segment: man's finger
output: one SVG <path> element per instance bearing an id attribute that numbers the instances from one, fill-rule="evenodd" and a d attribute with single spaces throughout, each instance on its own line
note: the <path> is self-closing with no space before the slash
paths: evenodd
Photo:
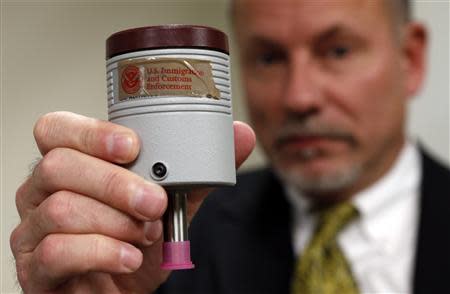
<path id="1" fill-rule="evenodd" d="M 45 198 L 47 194 L 45 191 L 37 191 L 33 186 L 32 179 L 28 178 L 16 191 L 15 201 L 18 212 L 21 219 L 25 218 L 27 213 L 31 210 L 38 206 L 40 204 L 34 202 Z M 34 197 L 30 197 L 30 193 L 35 193 Z"/>
<path id="2" fill-rule="evenodd" d="M 255 134 L 252 128 L 248 125 L 244 123 L 239 121 L 235 121 L 233 126 L 234 128 L 235 153 L 236 168 L 239 168 L 242 164 L 248 157 L 251 153 L 255 146 L 256 138 Z"/>
<path id="3" fill-rule="evenodd" d="M 68 191 L 60 191 L 48 197 L 45 201 L 29 214 L 16 229 L 17 237 L 12 245 L 15 251 L 22 253 L 27 253 L 32 251 L 45 236 L 58 233 L 73 234 L 99 234 L 107 236 L 123 241 L 146 246 L 150 245 L 159 238 L 162 232 L 162 225 L 160 220 L 153 222 L 142 222 L 118 210 L 108 206 L 94 199 Z"/>
<path id="4" fill-rule="evenodd" d="M 93 157 L 72 149 L 62 148 L 56 148 L 47 153 L 36 168 L 32 179 L 34 189 L 52 194 L 58 191 L 66 190 L 90 197 L 129 214 L 141 220 L 158 220 L 166 209 L 167 201 L 167 196 L 165 191 L 161 186 L 147 181 L 130 171 L 126 169 L 106 161 Z M 27 201 L 31 203 L 40 203 L 45 199 L 33 199 L 44 194 L 29 192 Z"/>
<path id="5" fill-rule="evenodd" d="M 71 277 L 81 275 L 93 271 L 112 273 L 128 273 L 133 272 L 139 268 L 142 262 L 142 251 L 129 244 L 103 235 L 85 234 L 79 234 L 75 235 L 67 234 L 53 234 L 47 236 L 34 251 L 30 261 L 29 288 L 37 292 L 44 290 L 52 290 L 67 279 Z"/>
<path id="6" fill-rule="evenodd" d="M 139 152 L 139 139 L 136 133 L 126 127 L 73 113 L 67 112 L 54 112 L 42 116 L 36 123 L 34 129 L 34 134 L 38 147 L 43 155 L 54 148 L 61 147 L 75 149 L 81 152 L 116 163 L 128 163 L 135 159 Z"/>

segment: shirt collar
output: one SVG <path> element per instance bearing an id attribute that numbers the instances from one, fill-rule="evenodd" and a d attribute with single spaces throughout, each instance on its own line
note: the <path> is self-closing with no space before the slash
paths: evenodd
<path id="1" fill-rule="evenodd" d="M 401 209 L 408 206 L 403 205 L 404 201 L 414 201 L 413 195 L 418 194 L 419 185 L 421 176 L 421 168 L 420 155 L 416 146 L 408 140 L 400 153 L 391 169 L 380 179 L 375 183 L 354 196 L 352 201 L 360 213 L 360 220 L 358 223 L 359 228 L 368 239 L 373 242 L 382 243 L 392 235 L 399 233 L 396 227 L 397 222 L 395 221 Z M 294 216 L 294 221 L 298 224 L 304 219 L 313 217 L 311 211 L 311 201 L 291 185 L 285 185 L 286 195 L 293 208 Z"/>
<path id="2" fill-rule="evenodd" d="M 381 179 L 371 186 L 357 194 L 353 199 L 353 202 L 360 214 L 360 224 L 363 231 L 372 241 L 382 243 L 395 235 L 401 234 L 401 229 L 400 222 L 397 221 L 399 215 L 404 215 L 402 209 L 412 207 L 404 204 L 409 201 L 415 201 L 414 195 L 418 195 L 419 186 L 421 175 L 420 156 L 419 152 L 415 146 L 408 142 L 405 145 L 393 166 Z"/>

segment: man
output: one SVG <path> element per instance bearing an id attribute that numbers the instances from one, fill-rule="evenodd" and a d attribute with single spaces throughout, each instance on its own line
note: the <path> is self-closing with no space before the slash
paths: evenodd
<path id="1" fill-rule="evenodd" d="M 450 259 L 446 253 L 450 245 L 450 238 L 446 231 L 450 213 L 449 188 L 450 172 L 435 162 L 405 137 L 405 123 L 407 100 L 420 88 L 425 69 L 426 32 L 422 25 L 409 21 L 406 1 L 341 0 L 310 1 L 306 0 L 240 0 L 233 4 L 234 25 L 241 49 L 244 84 L 254 128 L 270 160 L 272 168 L 241 176 L 236 187 L 222 190 L 209 197 L 191 224 L 192 254 L 197 267 L 194 271 L 175 272 L 159 291 L 166 293 L 284 293 L 307 290 L 314 293 L 409 293 L 447 293 L 450 287 L 445 280 L 450 268 Z M 134 159 L 139 151 L 138 139 L 132 131 L 116 125 L 66 113 L 44 115 L 35 126 L 36 141 L 44 156 L 32 175 L 17 191 L 17 205 L 22 221 L 11 236 L 11 246 L 16 258 L 19 282 L 27 293 L 83 293 L 150 293 L 166 280 L 170 273 L 159 270 L 161 243 L 161 217 L 166 206 L 166 195 L 160 186 L 150 183 L 111 163 L 125 163 Z M 335 245 L 327 254 L 338 258 L 331 268 L 322 257 L 314 259 L 313 254 L 329 246 L 316 242 L 324 211 L 347 203 L 355 213 L 330 240 Z M 245 159 L 255 143 L 253 133 L 246 125 L 235 123 L 237 166 Z M 205 190 L 190 194 L 189 219 L 193 217 L 206 195 Z M 315 284 L 304 273 L 317 273 L 323 280 Z M 315 264 L 332 274 L 321 275 L 310 264 Z M 331 220 L 337 223 L 337 213 L 331 213 Z M 329 292 L 321 287 L 330 284 Z"/>
<path id="2" fill-rule="evenodd" d="M 234 3 L 234 24 L 241 51 L 243 77 L 253 126 L 270 160 L 275 176 L 269 170 L 242 176 L 237 187 L 208 199 L 192 225 L 192 236 L 200 245 L 194 251 L 194 257 L 203 267 L 192 273 L 174 273 L 166 287 L 175 292 L 188 289 L 195 293 L 339 293 L 444 293 L 450 291 L 444 273 L 450 271 L 450 257 L 445 253 L 450 242 L 446 229 L 450 190 L 449 172 L 434 162 L 405 137 L 406 108 L 409 97 L 415 94 L 422 82 L 425 66 L 426 31 L 420 24 L 410 21 L 408 1 L 242 1 Z M 337 234 L 337 242 L 345 257 L 355 285 L 335 286 L 329 284 L 342 284 L 347 277 L 337 265 L 330 272 L 320 261 L 315 230 L 322 223 L 316 210 L 349 202 L 357 209 L 359 215 Z M 317 283 L 304 276 L 305 272 L 320 279 Z M 314 265 L 307 264 L 312 253 L 316 254 Z M 316 273 L 315 267 L 321 267 L 322 273 Z"/>

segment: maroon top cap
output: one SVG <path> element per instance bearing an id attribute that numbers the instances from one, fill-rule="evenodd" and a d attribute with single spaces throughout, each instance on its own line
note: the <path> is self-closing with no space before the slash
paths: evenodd
<path id="1" fill-rule="evenodd" d="M 149 49 L 185 47 L 196 48 L 203 48 L 229 53 L 227 36 L 223 32 L 213 28 L 203 26 L 181 25 L 164 25 L 160 26 L 153 26 L 137 28 L 122 31 L 115 33 L 108 38 L 106 42 L 106 55 L 107 59 L 120 54 Z"/>

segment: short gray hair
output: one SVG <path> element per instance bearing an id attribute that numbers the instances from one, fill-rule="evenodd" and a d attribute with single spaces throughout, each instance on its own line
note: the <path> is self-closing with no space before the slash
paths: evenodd
<path id="1" fill-rule="evenodd" d="M 387 7 L 392 12 L 392 16 L 396 18 L 395 19 L 401 23 L 406 23 L 410 21 L 412 17 L 411 14 L 411 1 L 409 0 L 385 0 Z"/>
<path id="2" fill-rule="evenodd" d="M 392 12 L 392 16 L 401 23 L 405 23 L 409 22 L 412 18 L 411 13 L 412 15 L 411 1 L 409 0 L 384 0 L 388 9 Z M 236 0 L 229 0 L 229 12 L 230 18 L 234 21 L 235 14 L 236 12 L 235 10 Z"/>

